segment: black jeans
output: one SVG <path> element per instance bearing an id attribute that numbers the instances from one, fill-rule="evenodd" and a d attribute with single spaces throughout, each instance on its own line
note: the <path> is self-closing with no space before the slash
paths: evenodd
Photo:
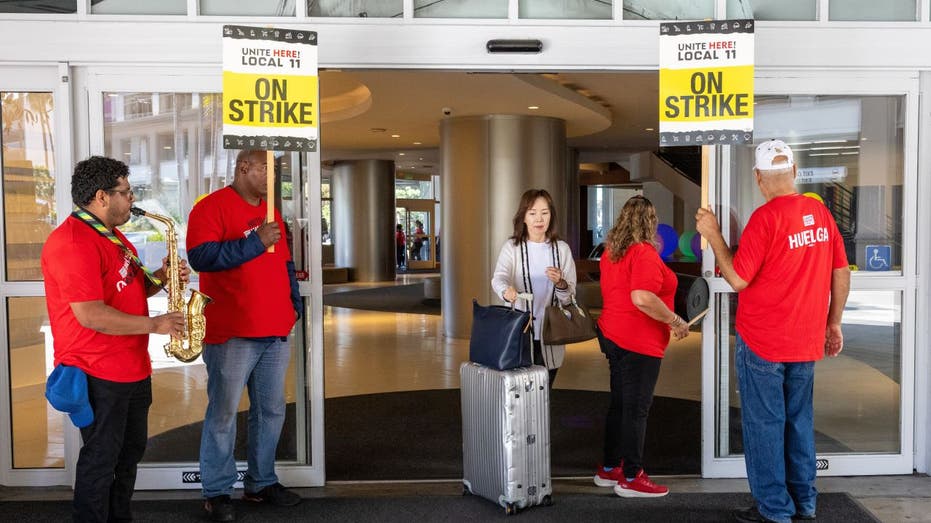
<path id="1" fill-rule="evenodd" d="M 88 375 L 88 396 L 95 415 L 93 424 L 81 429 L 83 444 L 78 458 L 74 491 L 73 516 L 75 522 L 95 522 L 132 521 L 130 501 L 133 494 L 138 464 L 144 453 L 147 441 L 147 418 L 152 399 L 151 378 L 129 383 L 122 383 L 99 379 Z"/>
<path id="2" fill-rule="evenodd" d="M 534 365 L 546 366 L 542 351 L 542 344 L 540 340 L 533 340 L 533 361 Z M 559 369 L 557 367 L 552 369 L 548 369 L 549 377 L 549 389 L 553 389 L 553 384 L 557 373 Z"/>
<path id="3" fill-rule="evenodd" d="M 605 337 L 598 330 L 598 338 L 602 351 L 609 362 L 611 399 L 609 409 L 606 417 L 603 465 L 609 467 L 618 465 L 623 458 L 625 477 L 634 477 L 642 468 L 642 457 L 648 416 L 661 364 L 662 359 L 633 352 L 624 349 Z"/>

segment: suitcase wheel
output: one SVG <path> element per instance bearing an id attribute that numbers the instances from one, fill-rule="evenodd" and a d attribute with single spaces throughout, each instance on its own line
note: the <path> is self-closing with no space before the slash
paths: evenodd
<path id="1" fill-rule="evenodd" d="M 552 498 L 549 494 L 542 499 L 542 505 L 545 506 L 552 506 L 553 503 Z"/>
<path id="2" fill-rule="evenodd" d="M 514 503 L 506 503 L 505 506 L 505 512 L 507 516 L 517 515 L 518 511 L 518 506 Z"/>
<path id="3" fill-rule="evenodd" d="M 468 486 L 464 485 L 463 484 L 463 488 L 462 495 L 465 496 L 471 495 L 472 493 Z"/>

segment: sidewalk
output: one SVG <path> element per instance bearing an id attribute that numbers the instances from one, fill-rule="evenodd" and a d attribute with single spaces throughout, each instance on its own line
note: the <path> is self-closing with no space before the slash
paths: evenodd
<path id="1" fill-rule="evenodd" d="M 847 492 L 883 522 L 931 522 L 931 477 L 923 475 L 900 476 L 826 477 L 817 479 L 820 492 Z M 462 484 L 457 481 L 429 482 L 339 483 L 317 488 L 299 488 L 293 490 L 306 498 L 331 497 L 363 497 L 456 495 L 462 493 Z M 748 492 L 746 479 L 704 479 L 693 477 L 655 477 L 654 479 L 668 486 L 672 492 Z M 0 487 L 0 501 L 31 500 L 66 500 L 71 498 L 71 490 L 63 487 L 25 488 Z M 554 480 L 554 495 L 567 494 L 603 493 L 604 489 L 596 488 L 588 478 Z M 199 500 L 201 494 L 196 490 L 175 490 L 171 491 L 138 491 L 133 499 L 139 500 Z"/>

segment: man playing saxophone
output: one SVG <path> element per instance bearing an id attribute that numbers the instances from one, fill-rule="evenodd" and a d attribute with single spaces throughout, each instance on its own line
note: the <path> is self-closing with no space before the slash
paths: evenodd
<path id="1" fill-rule="evenodd" d="M 206 332 L 202 356 L 208 372 L 207 392 L 208 398 L 200 449 L 200 468 L 204 506 L 209 518 L 215 521 L 234 521 L 235 516 L 230 497 L 238 476 L 234 456 L 237 411 L 244 386 L 248 385 L 250 404 L 247 454 L 248 466 L 244 481 L 244 500 L 279 505 L 295 505 L 301 497 L 280 485 L 274 467 L 276 450 L 286 411 L 284 384 L 291 351 L 288 336 L 300 313 L 302 306 L 281 216 L 276 210 L 274 222 L 266 223 L 266 152 L 243 150 L 237 157 L 233 185 L 213 192 L 194 206 L 188 220 L 187 251 L 192 267 L 200 273 L 200 289 L 214 300 L 205 310 Z M 274 245 L 274 253 L 266 250 Z"/>
<path id="2" fill-rule="evenodd" d="M 45 285 L 47 306 L 54 342 L 55 377 L 65 372 L 82 386 L 57 390 L 72 395 L 64 400 L 71 404 L 82 402 L 80 413 L 70 410 L 73 422 L 81 428 L 83 443 L 77 462 L 73 505 L 75 522 L 128 521 L 132 519 L 130 503 L 134 488 L 137 466 L 146 448 L 148 411 L 151 403 L 151 363 L 148 351 L 148 334 L 155 333 L 181 337 L 184 327 L 184 315 L 176 311 L 150 318 L 146 298 L 160 291 L 168 270 L 165 264 L 153 274 L 139 260 L 136 249 L 116 227 L 128 222 L 134 197 L 128 182 L 129 167 L 117 160 L 95 156 L 78 163 L 74 170 L 71 189 L 72 199 L 78 209 L 50 234 L 41 254 L 41 264 Z M 183 260 L 180 266 L 180 278 L 186 282 L 189 272 Z M 50 387 L 60 382 L 49 378 Z"/>

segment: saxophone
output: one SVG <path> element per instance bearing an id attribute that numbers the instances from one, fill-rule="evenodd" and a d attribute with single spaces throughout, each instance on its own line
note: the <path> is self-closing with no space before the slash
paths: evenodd
<path id="1" fill-rule="evenodd" d="M 196 290 L 191 289 L 191 295 L 185 306 L 184 285 L 180 278 L 180 266 L 177 248 L 177 237 L 173 220 L 168 217 L 148 212 L 133 206 L 130 210 L 136 216 L 144 216 L 162 223 L 166 226 L 166 241 L 168 262 L 167 279 L 165 286 L 168 297 L 168 312 L 183 312 L 185 319 L 185 330 L 183 339 L 170 338 L 169 342 L 164 346 L 165 354 L 186 363 L 196 360 L 200 355 L 203 349 L 203 339 L 205 335 L 206 321 L 203 312 L 204 307 L 212 300 L 206 295 Z"/>

